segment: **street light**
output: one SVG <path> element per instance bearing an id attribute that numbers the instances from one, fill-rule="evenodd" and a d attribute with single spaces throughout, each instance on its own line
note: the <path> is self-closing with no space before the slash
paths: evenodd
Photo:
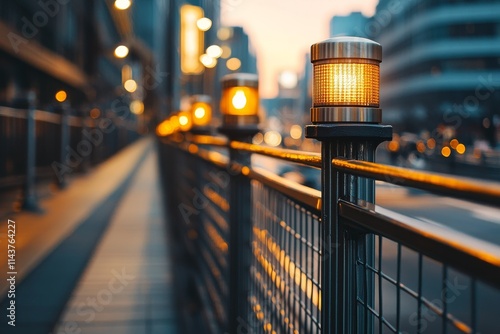
<path id="1" fill-rule="evenodd" d="M 222 78 L 222 93 L 220 109 L 222 114 L 224 115 L 224 126 L 231 126 L 236 125 L 243 126 L 252 126 L 252 124 L 255 128 L 259 121 L 258 112 L 259 103 L 258 88 L 258 76 L 255 74 L 241 73 L 228 74 Z"/>
<path id="2" fill-rule="evenodd" d="M 211 98 L 207 95 L 194 95 L 192 98 L 191 110 L 193 126 L 199 128 L 208 126 L 211 120 L 212 116 Z"/>
<path id="3" fill-rule="evenodd" d="M 206 54 L 213 58 L 218 58 L 222 56 L 223 51 L 221 47 L 217 45 L 212 45 L 208 47 L 206 51 Z"/>
<path id="4" fill-rule="evenodd" d="M 200 62 L 207 68 L 214 68 L 217 64 L 217 59 L 212 57 L 211 56 L 207 54 L 204 54 L 200 56 Z"/>
<path id="5" fill-rule="evenodd" d="M 381 123 L 382 114 L 379 105 L 380 75 L 380 63 L 382 59 L 382 49 L 379 43 L 364 38 L 343 36 L 332 38 L 311 46 L 311 61 L 313 65 L 313 106 L 311 110 L 311 122 L 316 123 L 355 122 Z"/>
<path id="6" fill-rule="evenodd" d="M 131 5 L 131 1 L 129 0 L 116 0 L 114 4 L 115 7 L 120 10 L 124 10 L 128 9 Z"/>
<path id="7" fill-rule="evenodd" d="M 130 93 L 134 93 L 137 89 L 137 84 L 135 80 L 131 79 L 125 81 L 124 86 L 125 90 Z"/>
<path id="8" fill-rule="evenodd" d="M 212 22 L 209 18 L 205 17 L 204 17 L 197 20 L 197 26 L 199 30 L 204 31 L 204 32 L 209 30 L 210 29 L 212 25 Z"/>
<path id="9" fill-rule="evenodd" d="M 120 45 L 116 47 L 114 53 L 117 58 L 125 58 L 129 53 L 129 49 L 127 46 L 123 45 Z"/>
<path id="10" fill-rule="evenodd" d="M 238 58 L 234 58 L 234 57 L 227 60 L 226 65 L 229 70 L 234 71 L 238 70 L 241 66 L 241 62 Z"/>

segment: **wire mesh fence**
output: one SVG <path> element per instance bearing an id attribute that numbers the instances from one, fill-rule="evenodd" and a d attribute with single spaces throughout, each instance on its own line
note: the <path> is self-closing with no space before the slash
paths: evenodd
<path id="1" fill-rule="evenodd" d="M 161 146 L 168 147 L 163 158 L 173 161 L 166 170 L 176 205 L 172 207 L 181 223 L 186 242 L 193 250 L 197 274 L 207 297 L 203 306 L 215 321 L 213 333 L 327 333 L 322 322 L 335 303 L 341 306 L 344 333 L 496 333 L 496 320 L 500 314 L 496 301 L 500 298 L 499 246 L 489 245 L 450 229 L 441 229 L 382 215 L 369 203 L 341 199 L 334 206 L 343 240 L 336 244 L 326 241 L 321 205 L 318 201 L 322 196 L 299 187 L 277 176 L 244 166 L 232 170 L 230 160 L 220 153 L 221 147 L 212 152 L 181 139 Z M 234 264 L 231 241 L 233 229 L 242 232 L 243 221 L 232 221 L 234 212 L 243 209 L 250 215 L 250 236 L 237 248 L 239 252 L 248 254 L 249 265 Z M 336 262 L 341 280 L 334 276 L 329 284 L 341 284 L 342 298 L 325 289 L 324 272 L 327 262 Z M 245 295 L 245 310 L 239 314 L 236 327 L 230 326 L 233 303 L 232 294 Z M 245 184 L 244 179 L 249 182 L 250 201 L 236 200 Z M 242 281 L 235 286 L 231 263 L 245 272 L 237 277 Z M 349 173 L 344 170 L 339 173 L 339 180 Z M 353 171 L 351 178 L 360 177 Z"/>
<path id="2" fill-rule="evenodd" d="M 253 228 L 252 251 L 254 256 L 252 260 L 250 279 L 249 305 L 255 318 L 252 322 L 257 324 L 255 332 L 288 333 L 320 333 L 321 291 L 320 276 L 321 261 L 323 257 L 321 231 L 319 220 L 319 212 L 306 207 L 301 203 L 292 199 L 254 179 L 252 183 Z"/>

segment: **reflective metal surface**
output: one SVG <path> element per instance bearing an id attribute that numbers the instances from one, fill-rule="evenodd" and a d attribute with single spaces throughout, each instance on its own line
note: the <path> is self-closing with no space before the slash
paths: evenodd
<path id="1" fill-rule="evenodd" d="M 256 74 L 244 73 L 232 73 L 234 74 L 229 74 L 223 77 L 221 81 L 222 89 L 233 87 L 241 87 L 241 86 L 257 88 L 258 86 L 258 77 Z"/>
<path id="2" fill-rule="evenodd" d="M 375 60 L 380 62 L 382 59 L 382 48 L 380 44 L 368 39 L 359 37 L 343 36 L 334 37 L 312 45 L 311 48 L 311 60 L 313 63 L 319 60 L 341 58 L 349 58 L 370 59 Z"/>
<path id="3" fill-rule="evenodd" d="M 204 135 L 195 135 L 190 138 L 190 139 L 193 143 L 202 145 L 219 146 L 227 146 L 228 140 L 224 137 L 220 137 Z"/>
<path id="4" fill-rule="evenodd" d="M 320 210 L 321 206 L 321 192 L 317 190 L 298 184 L 297 183 L 278 176 L 261 168 L 255 167 L 254 169 L 250 169 L 248 176 L 252 179 L 257 180 L 265 185 L 274 189 L 294 200 L 312 209 Z"/>
<path id="5" fill-rule="evenodd" d="M 363 161 L 339 159 L 332 159 L 333 167 L 343 172 L 350 173 L 354 175 L 362 176 L 400 185 L 418 188 L 436 193 L 497 206 L 500 206 L 500 187 L 483 182 L 468 180 L 464 178 L 451 177 L 433 173 L 416 171 L 402 168 L 373 163 Z"/>
<path id="6" fill-rule="evenodd" d="M 311 109 L 311 123 L 324 123 L 347 122 L 382 123 L 382 110 L 378 108 L 349 107 L 348 107 L 316 107 Z"/>
<path id="7" fill-rule="evenodd" d="M 280 159 L 288 161 L 302 164 L 313 167 L 320 168 L 321 166 L 321 155 L 316 153 L 284 149 L 275 148 L 267 147 L 251 144 L 240 142 L 233 141 L 229 143 L 231 148 L 257 154 Z"/>

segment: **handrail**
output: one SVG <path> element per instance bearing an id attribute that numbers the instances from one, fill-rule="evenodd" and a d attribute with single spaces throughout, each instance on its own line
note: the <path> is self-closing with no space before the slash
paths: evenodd
<path id="1" fill-rule="evenodd" d="M 272 188 L 277 190 L 288 197 L 298 201 L 303 204 L 318 211 L 321 209 L 321 192 L 312 188 L 307 187 L 279 176 L 259 167 L 250 168 L 248 175 L 251 179 L 255 179 Z"/>
<path id="2" fill-rule="evenodd" d="M 332 162 L 333 167 L 340 171 L 358 176 L 371 178 L 393 184 L 402 184 L 406 186 L 421 189 L 433 193 L 496 206 L 500 206 L 500 186 L 493 186 L 484 182 L 464 178 L 458 179 L 430 172 L 421 172 L 399 167 L 356 160 L 348 160 L 336 157 Z M 203 145 L 224 147 L 228 145 L 233 149 L 261 155 L 286 161 L 297 163 L 316 168 L 321 168 L 322 159 L 320 153 L 306 152 L 295 150 L 267 147 L 236 141 L 229 142 L 223 138 L 214 136 L 202 135 L 195 135 L 190 138 L 192 143 Z"/>
<path id="3" fill-rule="evenodd" d="M 26 117 L 26 110 L 24 109 L 18 109 L 7 107 L 2 107 L 4 106 L 0 107 L 0 116 L 10 117 L 15 118 L 25 119 Z"/>
<path id="4" fill-rule="evenodd" d="M 268 171 L 262 168 L 256 167 L 248 168 L 248 166 L 236 166 L 232 166 L 238 168 L 238 172 L 252 179 L 259 181 L 268 186 L 279 191 L 290 198 L 295 200 L 315 210 L 320 210 L 321 206 L 321 192 L 317 190 L 297 183 L 286 179 Z M 229 169 L 229 162 L 228 158 L 217 152 L 201 149 L 195 144 L 186 144 L 182 148 L 192 154 L 197 155 L 206 161 L 223 168 Z"/>
<path id="5" fill-rule="evenodd" d="M 477 181 L 462 180 L 434 173 L 416 171 L 403 168 L 368 162 L 337 158 L 332 160 L 333 167 L 342 172 L 349 173 L 353 175 L 370 178 L 394 184 L 403 184 L 407 186 L 429 191 L 433 193 L 474 201 L 496 206 L 500 206 L 500 187 Z"/>
<path id="6" fill-rule="evenodd" d="M 61 115 L 59 114 L 54 113 L 40 110 L 35 110 L 35 119 L 41 121 L 47 122 L 49 123 L 60 124 L 61 122 Z"/>
<path id="7" fill-rule="evenodd" d="M 228 142 L 226 138 L 225 137 L 221 137 L 206 135 L 195 135 L 190 138 L 190 139 L 193 143 L 202 145 L 219 146 L 227 146 Z"/>
<path id="8" fill-rule="evenodd" d="M 73 116 L 69 116 L 68 119 L 68 123 L 70 126 L 77 127 L 81 127 L 83 124 L 83 119 L 79 117 Z"/>
<path id="9" fill-rule="evenodd" d="M 320 153 L 298 151 L 298 150 L 283 149 L 259 146 L 259 145 L 244 143 L 245 142 L 232 141 L 229 146 L 233 149 L 266 156 L 283 160 L 287 161 L 301 164 L 317 168 L 321 168 L 322 159 Z"/>
<path id="10" fill-rule="evenodd" d="M 203 145 L 218 146 L 222 147 L 227 146 L 234 149 L 270 157 L 301 164 L 316 168 L 321 168 L 321 155 L 317 153 L 286 149 L 266 147 L 237 141 L 233 141 L 229 142 L 224 138 L 206 135 L 196 135 L 190 138 L 193 143 Z"/>
<path id="11" fill-rule="evenodd" d="M 417 249 L 424 254 L 438 261 L 449 264 L 453 267 L 488 283 L 500 288 L 500 246 L 486 242 L 449 228 L 429 225 L 409 217 L 402 221 L 381 213 L 376 209 L 340 200 L 339 205 L 340 216 L 348 220 L 349 225 L 381 235 L 391 240 L 402 243 L 411 248 Z"/>

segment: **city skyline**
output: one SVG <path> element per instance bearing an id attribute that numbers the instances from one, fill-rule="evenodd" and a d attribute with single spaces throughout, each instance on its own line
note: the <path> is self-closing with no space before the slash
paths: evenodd
<path id="1" fill-rule="evenodd" d="M 290 70 L 298 73 L 302 72 L 305 54 L 309 52 L 310 45 L 329 37 L 329 22 L 334 15 L 344 15 L 354 11 L 359 11 L 368 16 L 374 15 L 377 0 L 363 0 L 331 2 L 327 0 L 313 0 L 309 1 L 295 0 L 290 1 L 280 0 L 269 1 L 259 0 L 246 1 L 242 0 L 221 0 L 222 13 L 221 17 L 222 25 L 229 26 L 242 26 L 250 37 L 254 49 L 256 50 L 262 97 L 267 98 L 275 97 L 278 91 L 277 77 L 282 70 Z"/>

